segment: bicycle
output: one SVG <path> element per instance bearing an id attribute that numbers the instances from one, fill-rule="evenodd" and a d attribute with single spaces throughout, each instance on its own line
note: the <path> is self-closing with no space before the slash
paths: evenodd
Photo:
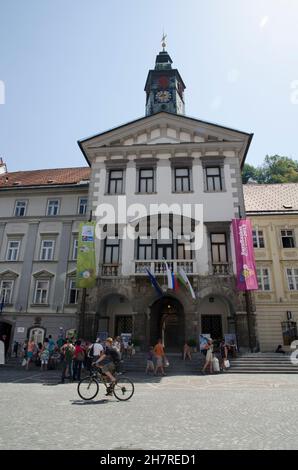
<path id="1" fill-rule="evenodd" d="M 97 395 L 99 391 L 99 385 L 103 384 L 105 387 L 107 393 L 109 386 L 113 394 L 119 401 L 127 401 L 133 396 L 134 392 L 134 385 L 132 381 L 120 373 L 115 373 L 116 382 L 110 383 L 107 382 L 107 378 L 101 370 L 101 369 L 92 367 L 90 371 L 90 375 L 84 378 L 78 383 L 77 390 L 79 395 L 82 399 L 87 401 L 94 399 Z"/>

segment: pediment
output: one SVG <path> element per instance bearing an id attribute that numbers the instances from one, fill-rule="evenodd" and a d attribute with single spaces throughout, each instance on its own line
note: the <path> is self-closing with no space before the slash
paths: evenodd
<path id="1" fill-rule="evenodd" d="M 144 117 L 83 140 L 78 142 L 89 164 L 96 155 L 96 152 L 106 150 L 106 152 L 127 149 L 128 151 L 135 147 L 140 147 L 171 144 L 177 145 L 184 144 L 211 144 L 231 143 L 243 147 L 243 156 L 247 150 L 253 134 L 251 134 L 212 123 L 185 116 L 173 114 L 165 112 L 161 112 L 150 116 Z"/>
<path id="2" fill-rule="evenodd" d="M 77 273 L 77 271 L 75 270 L 73 270 L 67 273 L 67 277 L 75 277 Z"/>
<path id="3" fill-rule="evenodd" d="M 39 271 L 33 274 L 34 277 L 40 279 L 48 279 L 55 276 L 54 275 L 54 274 L 46 270 L 43 270 Z"/>
<path id="4" fill-rule="evenodd" d="M 19 275 L 19 274 L 10 270 L 7 270 L 0 273 L 0 278 L 1 280 L 6 279 L 16 279 Z"/>

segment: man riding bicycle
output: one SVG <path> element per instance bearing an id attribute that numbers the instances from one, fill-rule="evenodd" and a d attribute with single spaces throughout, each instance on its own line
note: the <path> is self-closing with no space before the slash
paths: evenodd
<path id="1" fill-rule="evenodd" d="M 100 368 L 103 374 L 107 376 L 110 380 L 111 384 L 107 389 L 106 395 L 111 395 L 112 393 L 113 384 L 116 380 L 113 374 L 115 373 L 117 365 L 120 361 L 120 356 L 119 352 L 116 347 L 113 346 L 113 338 L 107 338 L 105 341 L 106 346 L 105 350 L 96 361 L 92 363 L 92 365 Z"/>

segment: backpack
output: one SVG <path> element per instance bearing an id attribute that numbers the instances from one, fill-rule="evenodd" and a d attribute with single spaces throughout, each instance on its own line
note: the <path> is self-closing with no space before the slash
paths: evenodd
<path id="1" fill-rule="evenodd" d="M 94 358 L 94 344 L 93 343 L 91 347 L 88 351 L 87 356 L 89 358 Z"/>
<path id="2" fill-rule="evenodd" d="M 121 356 L 119 351 L 114 347 L 107 349 L 107 353 L 111 358 L 115 365 L 120 363 L 121 359 Z"/>

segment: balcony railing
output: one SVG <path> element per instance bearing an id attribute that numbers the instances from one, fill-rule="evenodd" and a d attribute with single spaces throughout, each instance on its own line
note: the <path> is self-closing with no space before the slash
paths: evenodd
<path id="1" fill-rule="evenodd" d="M 231 267 L 229 263 L 214 263 L 212 264 L 213 270 L 213 275 L 227 275 L 231 274 Z"/>
<path id="2" fill-rule="evenodd" d="M 104 276 L 115 277 L 119 275 L 120 271 L 120 265 L 118 264 L 106 264 L 106 263 L 102 265 L 101 271 L 101 275 Z"/>
<path id="3" fill-rule="evenodd" d="M 146 268 L 152 273 L 156 275 L 165 275 L 166 271 L 165 263 L 160 260 L 134 260 L 135 268 L 135 274 L 142 275 L 146 274 Z M 194 260 L 169 260 L 167 262 L 169 269 L 173 272 L 178 272 L 178 267 L 182 267 L 186 274 L 194 274 Z"/>

